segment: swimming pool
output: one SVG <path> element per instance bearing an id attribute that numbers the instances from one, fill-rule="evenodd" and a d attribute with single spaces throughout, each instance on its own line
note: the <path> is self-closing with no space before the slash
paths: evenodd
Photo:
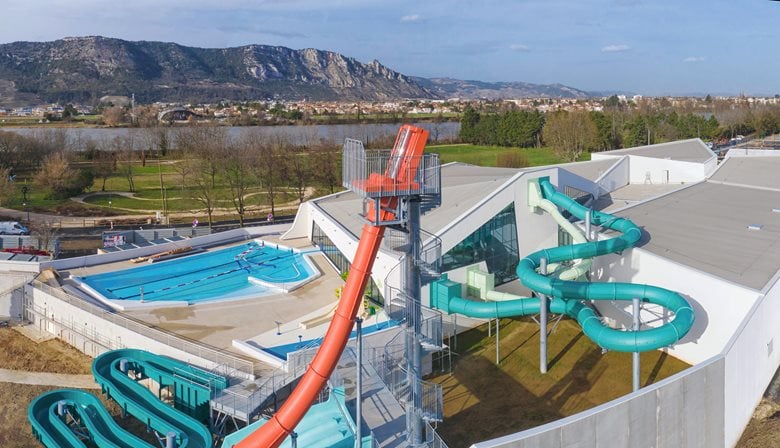
<path id="1" fill-rule="evenodd" d="M 283 361 L 287 361 L 287 354 L 306 348 L 318 347 L 322 343 L 322 338 L 312 339 L 302 340 L 298 342 L 268 347 L 262 347 L 262 350 L 274 356 Z M 397 320 L 389 319 L 389 320 L 377 323 L 373 325 L 367 326 L 362 329 L 363 335 L 369 334 L 397 326 L 403 322 Z M 357 333 L 354 329 L 350 334 L 349 339 L 357 337 Z"/>
<path id="2" fill-rule="evenodd" d="M 305 254 L 297 250 L 266 243 L 258 240 L 222 249 L 150 264 L 139 267 L 87 276 L 74 278 L 83 288 L 105 299 L 117 301 L 162 302 L 171 301 L 193 303 L 215 300 L 262 296 L 275 292 L 292 290 L 316 277 L 319 273 Z"/>

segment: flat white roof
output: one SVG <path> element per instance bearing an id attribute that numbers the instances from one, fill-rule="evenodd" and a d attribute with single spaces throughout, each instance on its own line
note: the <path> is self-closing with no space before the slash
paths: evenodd
<path id="1" fill-rule="evenodd" d="M 451 163 L 442 166 L 442 202 L 441 206 L 421 216 L 421 225 L 424 230 L 434 233 L 443 228 L 498 188 L 513 176 L 524 170 L 521 169 L 482 167 L 458 163 Z M 314 200 L 314 204 L 342 225 L 356 238 L 360 233 L 364 222 L 358 215 L 362 210 L 362 198 L 349 191 L 339 194 Z"/>
<path id="2" fill-rule="evenodd" d="M 699 138 L 692 139 L 624 149 L 601 152 L 597 154 L 620 156 L 621 155 L 630 155 L 690 162 L 702 163 L 707 161 L 716 156 Z"/>
<path id="3" fill-rule="evenodd" d="M 704 182 L 629 208 L 616 214 L 631 219 L 643 230 L 643 238 L 639 245 L 643 249 L 677 262 L 741 285 L 760 291 L 773 277 L 780 267 L 780 213 L 773 212 L 773 207 L 780 207 L 780 194 L 775 191 L 750 187 L 729 185 L 713 182 Z M 754 224 L 762 225 L 761 230 L 752 230 L 747 227 Z"/>
<path id="4" fill-rule="evenodd" d="M 713 181 L 726 183 L 734 185 L 747 185 L 764 188 L 770 188 L 780 190 L 780 157 L 772 156 L 747 156 L 743 157 L 738 156 L 726 158 L 719 168 L 710 178 Z M 780 199 L 779 203 L 774 205 L 780 207 Z"/>

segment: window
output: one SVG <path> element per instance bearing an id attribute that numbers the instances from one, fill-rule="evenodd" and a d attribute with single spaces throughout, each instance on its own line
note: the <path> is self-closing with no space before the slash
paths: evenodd
<path id="1" fill-rule="evenodd" d="M 332 241 L 316 223 L 312 223 L 312 241 L 338 269 L 339 273 L 343 275 L 349 271 L 351 264 L 345 255 L 344 256 Z M 364 295 L 370 297 L 375 302 L 381 305 L 385 304 L 379 288 L 374 281 L 373 278 L 369 278 Z"/>
<path id="2" fill-rule="evenodd" d="M 482 226 L 442 256 L 442 271 L 444 272 L 479 262 L 485 261 L 489 272 L 495 274 L 495 284 L 500 285 L 516 279 L 516 267 L 519 262 L 517 232 L 514 203 L 508 206 Z"/>

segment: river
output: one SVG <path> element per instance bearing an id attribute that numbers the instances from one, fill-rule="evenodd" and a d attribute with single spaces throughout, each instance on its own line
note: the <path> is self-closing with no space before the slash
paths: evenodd
<path id="1" fill-rule="evenodd" d="M 379 140 L 389 140 L 397 134 L 400 124 L 332 124 L 330 125 L 301 125 L 229 127 L 228 132 L 231 137 L 238 138 L 250 132 L 257 132 L 267 135 L 280 135 L 288 137 L 294 144 L 302 144 L 308 141 L 319 139 L 324 139 L 335 142 L 342 142 L 346 138 L 352 138 L 367 142 Z M 144 134 L 149 132 L 149 128 L 73 128 L 39 127 L 26 128 L 22 127 L 0 127 L 0 131 L 11 131 L 26 135 L 35 135 L 41 133 L 65 132 L 69 146 L 75 149 L 83 149 L 86 142 L 90 140 L 98 142 L 131 135 L 143 138 Z M 460 129 L 460 122 L 448 122 L 436 123 L 427 122 L 413 124 L 430 131 L 429 143 L 434 143 L 451 140 L 457 137 Z M 165 128 L 174 133 L 177 127 Z"/>

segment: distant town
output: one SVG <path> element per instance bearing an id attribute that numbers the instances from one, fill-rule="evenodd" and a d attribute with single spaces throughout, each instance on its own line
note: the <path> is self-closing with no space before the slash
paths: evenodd
<path id="1" fill-rule="evenodd" d="M 722 109 L 780 104 L 780 95 L 769 97 L 746 96 L 662 97 L 614 95 L 608 97 L 583 99 L 567 98 L 533 98 L 477 100 L 454 98 L 443 100 L 421 100 L 413 99 L 389 101 L 224 101 L 208 104 L 172 103 L 135 104 L 131 96 L 104 96 L 98 105 L 67 103 L 33 105 L 11 108 L 0 108 L 0 125 L 26 124 L 44 124 L 66 121 L 98 126 L 146 126 L 161 123 L 179 123 L 193 121 L 208 121 L 237 125 L 316 123 L 328 124 L 346 122 L 399 122 L 409 119 L 424 120 L 456 121 L 467 106 L 486 112 L 512 109 L 544 112 L 564 111 L 603 111 L 612 107 L 640 108 L 644 106 L 655 109 L 669 107 L 704 113 Z"/>

